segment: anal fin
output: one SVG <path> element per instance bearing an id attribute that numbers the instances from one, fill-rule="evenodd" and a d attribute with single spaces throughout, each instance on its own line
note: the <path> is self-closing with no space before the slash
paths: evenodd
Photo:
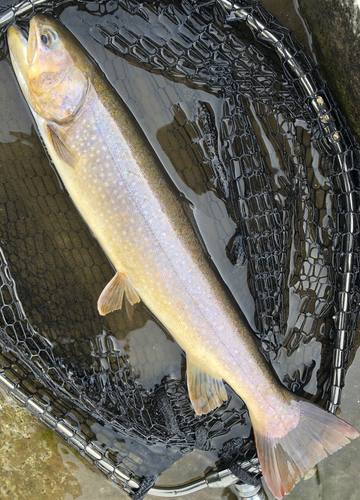
<path id="1" fill-rule="evenodd" d="M 187 357 L 187 382 L 190 400 L 197 415 L 205 414 L 215 409 L 228 399 L 226 389 L 222 379 L 210 373 L 189 357 Z"/>
<path id="2" fill-rule="evenodd" d="M 101 315 L 105 315 L 111 312 L 122 308 L 124 297 L 131 306 L 133 305 L 141 300 L 130 281 L 125 275 L 117 271 L 115 275 L 104 289 L 99 298 L 97 304 L 98 311 Z"/>

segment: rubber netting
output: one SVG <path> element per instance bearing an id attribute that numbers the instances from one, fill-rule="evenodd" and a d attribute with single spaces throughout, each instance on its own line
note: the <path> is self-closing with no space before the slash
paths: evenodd
<path id="1" fill-rule="evenodd" d="M 83 44 L 134 114 L 176 185 L 194 205 L 194 216 L 210 253 L 257 336 L 262 351 L 288 389 L 336 409 L 352 350 L 358 321 L 359 283 L 358 239 L 359 161 L 352 136 L 326 85 L 309 56 L 288 29 L 283 26 L 257 1 L 236 2 L 176 0 L 47 2 L 16 18 L 22 27 L 37 10 L 57 16 Z M 20 390 L 25 405 L 28 397 L 41 419 L 57 430 L 66 427 L 65 437 L 134 498 L 142 498 L 159 473 L 192 449 L 211 450 L 230 466 L 256 455 L 246 408 L 234 393 L 227 404 L 207 416 L 195 417 L 187 395 L 182 352 L 142 304 L 137 305 L 131 322 L 122 311 L 100 319 L 95 302 L 114 272 L 56 177 L 34 128 L 34 124 L 15 84 L 7 53 L 5 25 L 1 37 L 1 73 L 4 97 L 1 101 L 0 261 L 1 295 L 0 337 L 2 374 L 14 383 L 10 391 Z M 104 460 L 123 471 L 122 476 L 107 468 Z M 1 2 L 2 12 L 8 12 L 8 1 Z"/>

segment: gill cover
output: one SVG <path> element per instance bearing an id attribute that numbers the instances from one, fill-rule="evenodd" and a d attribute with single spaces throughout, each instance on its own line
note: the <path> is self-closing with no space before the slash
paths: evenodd
<path id="1" fill-rule="evenodd" d="M 38 13 L 30 22 L 29 37 L 27 41 L 19 28 L 13 26 L 8 29 L 8 39 L 11 59 L 24 95 L 32 109 L 44 119 L 60 124 L 69 121 L 76 113 L 84 102 L 88 86 L 88 79 L 95 69 L 83 53 L 80 47 L 67 33 L 60 23 L 53 19 Z"/>

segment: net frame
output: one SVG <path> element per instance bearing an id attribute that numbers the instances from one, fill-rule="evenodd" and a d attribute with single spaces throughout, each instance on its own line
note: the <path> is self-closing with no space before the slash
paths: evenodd
<path id="1" fill-rule="evenodd" d="M 276 35 L 279 29 L 283 29 L 258 2 L 244 2 L 236 3 L 219 0 L 219 4 L 228 12 L 228 22 L 240 21 L 245 23 L 259 41 L 272 47 L 282 61 L 286 77 L 296 85 L 313 114 L 313 119 L 317 125 L 324 150 L 331 151 L 338 161 L 339 170 L 334 176 L 334 184 L 342 191 L 340 203 L 345 214 L 342 220 L 345 235 L 341 242 L 341 247 L 336 256 L 338 269 L 341 269 L 338 285 L 336 322 L 330 397 L 328 407 L 334 413 L 339 404 L 347 366 L 354 337 L 354 325 L 357 321 L 352 306 L 357 295 L 354 291 L 354 276 L 353 269 L 358 265 L 354 261 L 357 245 L 358 218 L 356 209 L 357 197 L 353 179 L 354 165 L 358 163 L 358 158 L 354 143 L 343 119 L 334 105 L 331 96 L 318 74 L 314 79 L 313 62 L 303 58 L 304 54 L 298 43 L 287 33 L 285 43 L 282 31 L 279 39 Z M 63 432 L 69 441 L 80 442 L 83 450 L 91 450 L 87 454 L 95 460 L 98 467 L 106 471 L 112 480 L 117 468 L 110 469 L 108 465 L 104 465 L 101 453 L 97 455 L 92 446 L 87 446 L 72 434 L 70 439 L 69 428 L 65 425 Z M 28 8 L 34 9 L 44 2 L 37 1 L 33 2 L 23 2 L 19 7 L 11 9 L 2 19 L 3 25 L 12 22 L 16 16 L 25 14 Z M 62 432 L 61 421 L 59 426 L 37 401 L 30 397 L 28 404 L 39 416 L 43 414 L 49 425 Z M 9 380 L 3 371 L 0 380 L 24 405 L 24 396 L 15 384 Z M 21 307 L 14 287 L 14 294 L 20 317 Z M 25 312 L 19 321 L 26 321 Z M 128 491 L 137 486 L 133 482 Z M 8 271 L 3 275 L 11 279 Z M 125 476 L 125 483 L 132 480 Z"/>

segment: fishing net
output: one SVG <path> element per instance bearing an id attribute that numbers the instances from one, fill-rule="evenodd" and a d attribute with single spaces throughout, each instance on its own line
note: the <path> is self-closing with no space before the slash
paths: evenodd
<path id="1" fill-rule="evenodd" d="M 210 254 L 258 338 L 260 348 L 286 388 L 337 410 L 358 322 L 359 283 L 358 200 L 358 157 L 352 136 L 323 79 L 302 46 L 258 1 L 202 0 L 105 0 L 61 2 L 24 2 L 10 9 L 7 1 L 2 1 L 1 68 L 5 98 L 1 101 L 0 270 L 0 382 L 12 396 L 63 437 L 133 498 L 142 498 L 153 485 L 159 473 L 193 449 L 210 450 L 241 481 L 257 485 L 260 475 L 247 409 L 229 387 L 230 401 L 209 415 L 196 418 L 187 395 L 183 353 L 142 304 L 137 305 L 131 322 L 121 310 L 101 319 L 96 310 L 96 300 L 114 271 L 61 185 L 37 135 L 29 111 L 16 85 L 9 62 L 5 32 L 14 20 L 25 29 L 34 12 L 48 12 L 58 18 L 79 39 L 133 113 L 178 188 L 194 205 L 194 218 Z"/>

